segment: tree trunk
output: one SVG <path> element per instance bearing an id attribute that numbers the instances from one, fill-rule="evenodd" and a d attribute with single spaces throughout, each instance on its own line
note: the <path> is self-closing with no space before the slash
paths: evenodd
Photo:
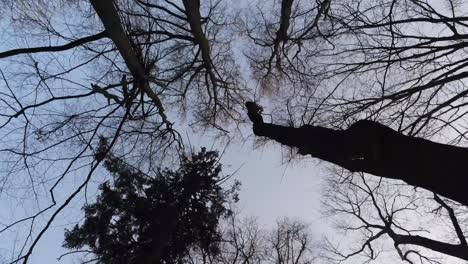
<path id="1" fill-rule="evenodd" d="M 420 187 L 449 198 L 468 206 L 468 171 L 467 167 L 468 161 L 468 149 L 434 142 L 420 138 L 407 136 L 376 122 L 361 119 L 346 130 L 335 130 L 317 126 L 306 125 L 296 128 L 264 123 L 256 121 L 253 127 L 255 135 L 270 138 L 284 145 L 298 148 L 300 154 L 305 155 L 309 154 L 315 157 L 338 165 L 353 172 L 363 172 L 386 178 L 402 180 L 413 186 Z M 256 115 L 249 110 L 249 114 L 251 118 Z"/>

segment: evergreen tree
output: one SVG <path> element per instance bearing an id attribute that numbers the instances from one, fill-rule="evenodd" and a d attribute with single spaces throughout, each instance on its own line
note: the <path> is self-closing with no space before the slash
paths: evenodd
<path id="1" fill-rule="evenodd" d="M 225 178 L 220 176 L 221 169 L 217 152 L 203 149 L 199 152 L 183 159 L 179 169 L 175 170 L 165 169 L 160 170 L 154 178 L 132 168 L 119 159 L 111 156 L 106 158 L 105 167 L 115 178 L 113 182 L 106 182 L 100 186 L 100 193 L 96 202 L 84 207 L 85 219 L 83 225 L 77 225 L 71 230 L 66 230 L 64 247 L 75 249 L 81 249 L 87 247 L 98 257 L 98 263 L 180 263 L 187 255 L 190 249 L 195 245 L 213 254 L 217 254 L 220 235 L 218 229 L 218 223 L 221 218 L 230 214 L 227 204 L 231 201 L 237 201 L 239 184 L 237 180 L 229 189 L 224 189 L 219 185 Z"/>

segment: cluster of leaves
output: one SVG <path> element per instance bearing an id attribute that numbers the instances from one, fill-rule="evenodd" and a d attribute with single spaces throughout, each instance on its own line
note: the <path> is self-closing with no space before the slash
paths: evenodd
<path id="1" fill-rule="evenodd" d="M 183 158 L 179 169 L 174 171 L 168 169 L 160 170 L 157 177 L 152 178 L 130 167 L 118 158 L 108 157 L 105 161 L 105 167 L 115 178 L 113 183 L 106 182 L 100 186 L 100 193 L 95 203 L 84 206 L 85 218 L 84 223 L 66 231 L 64 247 L 75 249 L 80 249 L 87 247 L 97 256 L 99 263 L 141 263 L 159 259 L 163 263 L 177 263 L 185 257 L 192 246 L 196 245 L 213 254 L 218 252 L 217 242 L 220 238 L 218 227 L 219 219 L 232 213 L 227 206 L 231 202 L 237 202 L 238 196 L 239 182 L 235 182 L 229 189 L 223 189 L 219 183 L 226 179 L 220 176 L 221 166 L 218 161 L 218 154 L 214 151 L 206 151 L 203 147 L 200 152 Z"/>

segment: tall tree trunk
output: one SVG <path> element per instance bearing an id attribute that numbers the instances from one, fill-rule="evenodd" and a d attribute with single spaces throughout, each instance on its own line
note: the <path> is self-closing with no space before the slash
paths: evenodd
<path id="1" fill-rule="evenodd" d="M 300 154 L 305 155 L 309 154 L 315 157 L 338 165 L 353 172 L 363 172 L 386 178 L 402 180 L 413 186 L 420 187 L 449 198 L 468 206 L 468 149 L 434 142 L 420 138 L 407 136 L 374 121 L 364 120 L 358 121 L 346 130 L 335 130 L 317 126 L 306 125 L 296 128 L 264 123 L 252 103 L 247 103 L 250 118 L 254 122 L 253 129 L 255 135 L 270 138 L 284 145 L 298 148 Z"/>

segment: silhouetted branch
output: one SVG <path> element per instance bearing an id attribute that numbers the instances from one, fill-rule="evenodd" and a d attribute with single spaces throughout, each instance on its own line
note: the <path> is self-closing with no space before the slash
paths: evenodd
<path id="1" fill-rule="evenodd" d="M 57 46 L 38 47 L 28 48 L 13 49 L 8 51 L 0 52 L 0 59 L 12 56 L 23 54 L 31 54 L 45 52 L 56 52 L 63 51 L 77 47 L 81 46 L 81 45 L 107 37 L 106 30 L 97 34 L 91 36 L 85 37 L 75 40 L 63 45 Z"/>

